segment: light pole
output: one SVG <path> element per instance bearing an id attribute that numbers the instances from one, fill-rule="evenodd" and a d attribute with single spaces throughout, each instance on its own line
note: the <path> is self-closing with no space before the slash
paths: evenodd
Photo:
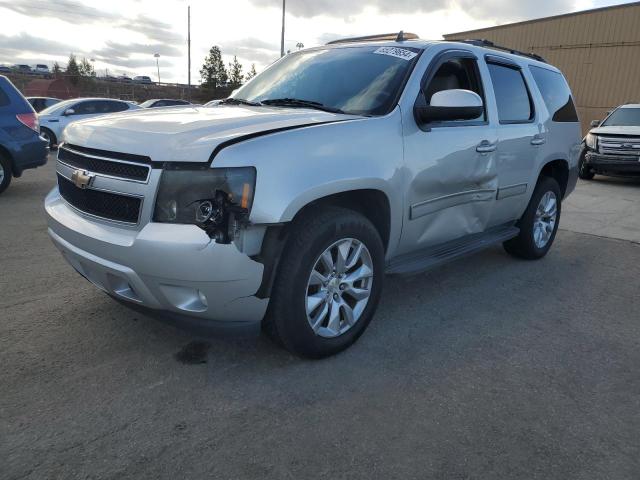
<path id="1" fill-rule="evenodd" d="M 156 59 L 157 68 L 158 84 L 162 83 L 161 82 L 160 79 L 159 64 L 159 60 L 160 54 L 156 53 L 155 52 L 154 56 Z"/>
<path id="2" fill-rule="evenodd" d="M 281 41 L 281 56 L 282 58 L 285 54 L 284 44 L 285 26 L 285 1 L 287 0 L 283 0 L 282 3 L 282 20 Z"/>

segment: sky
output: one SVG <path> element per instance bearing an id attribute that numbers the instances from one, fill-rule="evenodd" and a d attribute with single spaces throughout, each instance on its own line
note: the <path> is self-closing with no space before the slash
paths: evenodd
<path id="1" fill-rule="evenodd" d="M 163 82 L 187 82 L 187 6 L 191 5 L 191 82 L 197 84 L 200 80 L 199 70 L 209 49 L 214 45 L 219 46 L 227 63 L 236 55 L 246 73 L 253 63 L 258 72 L 280 57 L 282 0 L 121 0 L 0 0 L 0 64 L 52 64 L 57 61 L 64 67 L 70 53 L 92 60 L 98 75 L 148 75 L 155 81 L 157 77 L 155 54 L 159 54 L 160 77 Z M 309 48 L 337 38 L 400 31 L 413 32 L 426 39 L 441 39 L 444 34 L 629 2 L 617 0 L 306 0 L 287 0 L 285 49 L 294 51 L 298 42 Z"/>

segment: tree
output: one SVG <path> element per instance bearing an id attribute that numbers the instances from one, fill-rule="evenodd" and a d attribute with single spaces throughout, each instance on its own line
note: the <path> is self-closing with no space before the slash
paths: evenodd
<path id="1" fill-rule="evenodd" d="M 242 64 L 238 61 L 235 55 L 233 61 L 229 63 L 229 80 L 232 85 L 236 87 L 241 85 L 243 81 L 242 68 L 243 70 Z"/>
<path id="2" fill-rule="evenodd" d="M 77 84 L 79 79 L 80 73 L 79 67 L 75 56 L 72 52 L 69 57 L 69 58 L 65 72 L 66 75 L 73 84 Z"/>
<path id="3" fill-rule="evenodd" d="M 248 81 L 257 75 L 255 64 L 253 64 L 252 63 L 251 68 L 247 74 L 245 76 L 245 81 Z"/>
<path id="4" fill-rule="evenodd" d="M 87 59 L 83 57 L 83 58 L 78 67 L 80 76 L 87 77 L 95 77 L 96 73 L 94 68 L 92 64 Z"/>
<path id="5" fill-rule="evenodd" d="M 52 67 L 52 73 L 57 76 L 58 75 L 62 73 L 62 70 L 58 62 L 56 61 L 55 61 Z"/>
<path id="6" fill-rule="evenodd" d="M 200 73 L 202 80 L 202 85 L 209 88 L 214 88 L 224 86 L 228 80 L 228 75 L 224 65 L 219 47 L 213 46 L 210 50 L 200 71 Z"/>

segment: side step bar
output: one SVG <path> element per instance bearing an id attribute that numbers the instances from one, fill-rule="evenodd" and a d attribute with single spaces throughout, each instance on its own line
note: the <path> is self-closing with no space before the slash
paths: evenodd
<path id="1" fill-rule="evenodd" d="M 519 234 L 520 229 L 512 225 L 504 227 L 500 227 L 487 232 L 470 236 L 458 241 L 450 242 L 426 249 L 418 252 L 414 252 L 404 255 L 392 260 L 387 264 L 386 271 L 387 274 L 413 274 L 428 270 L 449 262 L 455 259 L 477 252 L 497 243 L 501 243 L 515 237 Z"/>

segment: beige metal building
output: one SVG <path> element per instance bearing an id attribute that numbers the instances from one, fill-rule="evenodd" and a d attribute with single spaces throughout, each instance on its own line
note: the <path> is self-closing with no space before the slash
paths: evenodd
<path id="1" fill-rule="evenodd" d="M 499 45 L 541 55 L 550 63 L 561 69 L 567 78 L 574 94 L 583 129 L 585 131 L 592 120 L 601 119 L 614 107 L 623 103 L 634 102 L 640 103 L 640 2 L 626 4 L 511 24 L 476 30 L 443 35 L 446 40 L 477 39 L 487 39 Z"/>

